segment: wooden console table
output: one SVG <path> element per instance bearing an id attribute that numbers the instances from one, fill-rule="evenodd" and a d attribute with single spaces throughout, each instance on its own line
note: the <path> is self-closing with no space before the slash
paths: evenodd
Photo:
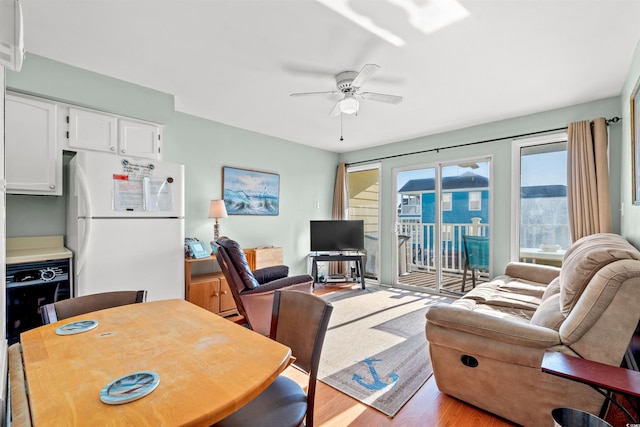
<path id="1" fill-rule="evenodd" d="M 597 390 L 602 389 L 611 391 L 634 397 L 640 397 L 640 372 L 626 369 L 576 357 L 557 352 L 548 351 L 544 354 L 541 368 L 543 372 L 562 377 L 588 385 Z M 606 397 L 619 407 L 619 403 L 607 396 Z M 632 420 L 635 424 L 638 421 Z M 631 418 L 631 414 L 626 414 Z"/>
<path id="2" fill-rule="evenodd" d="M 283 264 L 283 251 L 281 247 L 258 247 L 252 248 L 243 249 L 250 269 L 253 270 Z"/>

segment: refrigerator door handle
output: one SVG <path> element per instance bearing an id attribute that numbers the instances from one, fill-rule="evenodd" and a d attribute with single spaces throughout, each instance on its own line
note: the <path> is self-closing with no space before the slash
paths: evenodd
<path id="1" fill-rule="evenodd" d="M 78 164 L 76 171 L 77 180 L 80 194 L 79 200 L 84 200 L 85 215 L 84 230 L 82 241 L 79 247 L 83 249 L 78 251 L 77 264 L 76 269 L 79 274 L 82 270 L 87 257 L 91 233 L 92 215 L 91 200 L 87 185 L 87 180 L 82 167 Z"/>

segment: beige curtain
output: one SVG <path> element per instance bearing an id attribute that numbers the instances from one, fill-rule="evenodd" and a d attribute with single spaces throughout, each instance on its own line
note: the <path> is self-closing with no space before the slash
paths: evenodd
<path id="1" fill-rule="evenodd" d="M 341 220 L 346 219 L 346 210 L 348 206 L 347 193 L 347 165 L 344 163 L 339 163 L 337 170 L 335 184 L 332 215 L 332 219 L 337 220 Z M 346 262 L 331 262 L 329 265 L 329 274 L 344 274 L 347 270 Z"/>
<path id="2" fill-rule="evenodd" d="M 568 127 L 567 167 L 567 197 L 570 229 L 572 242 L 580 238 L 594 233 L 611 231 L 611 212 L 609 192 L 608 157 L 607 153 L 608 135 L 606 120 L 602 118 L 597 118 L 593 122 L 585 121 L 570 123 Z"/>

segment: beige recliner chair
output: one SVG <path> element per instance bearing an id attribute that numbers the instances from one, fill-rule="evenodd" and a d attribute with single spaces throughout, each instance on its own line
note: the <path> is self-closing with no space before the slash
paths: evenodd
<path id="1" fill-rule="evenodd" d="M 605 398 L 589 386 L 541 372 L 541 363 L 545 350 L 556 351 L 615 366 L 620 365 L 640 317 L 640 253 L 623 238 L 615 234 L 603 233 L 585 237 L 575 242 L 565 253 L 562 269 L 532 264 L 514 263 L 508 265 L 504 275 L 476 288 L 454 303 L 435 306 L 427 312 L 426 332 L 436 385 L 442 392 L 519 424 L 527 426 L 553 426 L 551 410 L 558 407 L 571 407 L 598 415 Z"/>

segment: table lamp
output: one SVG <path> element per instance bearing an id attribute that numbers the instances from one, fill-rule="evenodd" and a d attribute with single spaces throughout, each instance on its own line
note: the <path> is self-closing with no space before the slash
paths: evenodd
<path id="1" fill-rule="evenodd" d="M 215 218 L 214 231 L 214 241 L 218 240 L 219 236 L 219 224 L 218 222 L 219 218 L 223 218 L 228 217 L 224 201 L 225 200 L 219 199 L 217 200 L 211 200 L 210 204 L 209 213 L 209 218 Z"/>

